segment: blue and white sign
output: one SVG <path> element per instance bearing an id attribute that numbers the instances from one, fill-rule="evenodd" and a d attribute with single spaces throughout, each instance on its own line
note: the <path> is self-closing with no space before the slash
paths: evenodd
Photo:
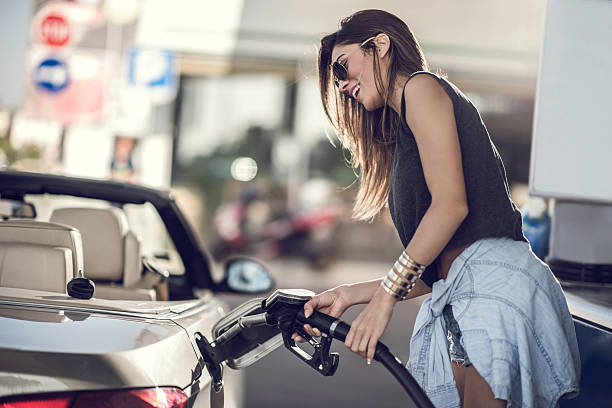
<path id="1" fill-rule="evenodd" d="M 131 49 L 129 56 L 129 83 L 132 85 L 145 85 L 151 87 L 175 87 L 177 80 L 177 76 L 175 66 L 175 54 L 170 51 L 139 49 Z"/>
<path id="2" fill-rule="evenodd" d="M 48 92 L 54 93 L 59 92 L 66 88 L 70 82 L 70 78 L 68 68 L 65 62 L 56 58 L 46 58 L 36 68 L 34 72 L 34 81 L 38 87 Z"/>
<path id="3" fill-rule="evenodd" d="M 137 87 L 144 87 L 148 90 L 153 104 L 163 104 L 171 102 L 176 96 L 177 90 L 178 78 L 176 64 L 176 57 L 174 52 L 163 50 L 145 49 L 133 48 L 129 54 L 129 64 L 128 81 L 129 85 Z"/>

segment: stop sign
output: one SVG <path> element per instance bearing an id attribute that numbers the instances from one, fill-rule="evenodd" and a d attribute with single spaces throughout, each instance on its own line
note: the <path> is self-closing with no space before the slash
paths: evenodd
<path id="1" fill-rule="evenodd" d="M 70 39 L 70 28 L 67 19 L 59 14 L 52 13 L 48 15 L 42 20 L 40 30 L 41 28 L 41 37 L 46 44 L 53 46 L 62 46 L 67 44 Z"/>

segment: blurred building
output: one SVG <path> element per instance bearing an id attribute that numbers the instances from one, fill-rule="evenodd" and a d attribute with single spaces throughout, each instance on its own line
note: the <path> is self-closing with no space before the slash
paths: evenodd
<path id="1" fill-rule="evenodd" d="M 95 0 L 79 1 L 5 0 L 2 5 L 4 47 L 11 74 L 0 79 L 0 102 L 8 120 L 3 141 L 4 161 L 11 167 L 103 177 L 110 177 L 159 186 L 195 186 L 205 201 L 200 230 L 204 231 L 215 209 L 225 200 L 235 198 L 242 185 L 257 183 L 271 187 L 290 210 L 300 208 L 300 187 L 312 177 L 328 178 L 340 188 L 352 184 L 355 175 L 343 164 L 343 152 L 327 143 L 330 130 L 323 115 L 318 93 L 316 69 L 317 47 L 321 36 L 336 29 L 341 19 L 362 8 L 383 8 L 403 18 L 415 32 L 433 70 L 441 70 L 476 103 L 505 162 L 510 180 L 518 187 L 527 182 L 535 88 L 545 6 L 545 0 L 512 2 L 479 0 L 418 2 L 374 1 L 328 1 L 290 2 L 275 0 L 229 0 L 222 3 L 198 0 Z M 252 178 L 236 178 L 235 161 L 240 158 L 252 159 Z M 351 192 L 340 195 L 350 203 Z"/>

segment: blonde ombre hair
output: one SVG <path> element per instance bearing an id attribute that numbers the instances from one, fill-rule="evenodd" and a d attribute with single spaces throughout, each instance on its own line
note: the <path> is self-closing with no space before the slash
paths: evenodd
<path id="1" fill-rule="evenodd" d="M 389 191 L 395 145 L 395 134 L 400 116 L 388 107 L 390 84 L 394 84 L 399 75 L 408 76 L 414 72 L 428 69 L 427 63 L 418 43 L 411 30 L 402 20 L 390 13 L 380 10 L 362 10 L 342 20 L 339 30 L 322 38 L 318 58 L 318 67 L 320 91 L 324 110 L 342 145 L 351 154 L 347 159 L 348 164 L 359 172 L 359 187 L 353 210 L 353 217 L 362 220 L 372 220 L 386 204 Z M 337 91 L 331 71 L 333 49 L 336 45 L 357 44 L 384 32 L 389 37 L 390 43 L 388 53 L 390 58 L 387 74 L 387 83 L 383 84 L 380 66 L 378 58 L 372 58 L 376 87 L 385 102 L 384 106 L 374 111 L 368 111 L 360 104 L 346 95 Z M 362 52 L 369 53 L 375 49 L 374 40 L 361 45 Z"/>

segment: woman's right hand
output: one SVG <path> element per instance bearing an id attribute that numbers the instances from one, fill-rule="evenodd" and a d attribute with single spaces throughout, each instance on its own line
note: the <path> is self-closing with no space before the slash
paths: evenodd
<path id="1" fill-rule="evenodd" d="M 311 298 L 304 306 L 304 316 L 309 317 L 315 310 L 329 315 L 333 317 L 340 317 L 346 309 L 354 304 L 350 298 L 350 291 L 349 287 L 345 285 L 342 285 L 323 292 Z M 317 328 L 313 328 L 309 325 L 305 323 L 304 329 L 308 334 L 314 337 L 318 337 L 322 335 Z M 294 332 L 291 338 L 298 342 L 302 342 L 307 341 Z"/>

